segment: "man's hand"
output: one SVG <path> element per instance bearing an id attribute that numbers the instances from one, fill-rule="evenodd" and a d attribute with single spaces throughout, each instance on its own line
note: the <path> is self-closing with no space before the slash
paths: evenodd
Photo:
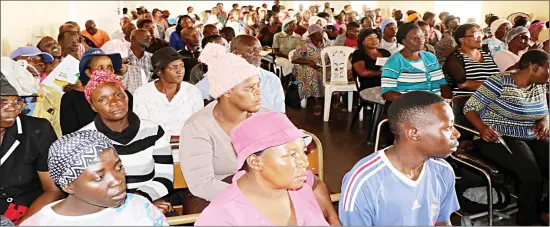
<path id="1" fill-rule="evenodd" d="M 154 205 L 164 214 L 168 213 L 169 212 L 173 211 L 173 207 L 172 207 L 171 203 L 163 200 L 157 200 L 153 202 L 153 206 Z"/>

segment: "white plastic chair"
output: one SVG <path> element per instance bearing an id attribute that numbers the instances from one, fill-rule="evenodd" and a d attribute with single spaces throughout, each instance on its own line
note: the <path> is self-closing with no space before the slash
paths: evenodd
<path id="1" fill-rule="evenodd" d="M 323 118 L 326 123 L 329 119 L 330 112 L 332 93 L 338 91 L 343 92 L 348 92 L 348 111 L 351 112 L 352 110 L 353 96 L 353 92 L 358 90 L 355 84 L 348 81 L 347 71 L 348 67 L 347 66 L 349 57 L 355 50 L 354 48 L 343 46 L 331 46 L 323 49 L 321 53 L 321 57 L 323 72 L 323 82 L 325 89 L 325 94 L 324 113 Z M 326 64 L 325 57 L 327 54 L 329 57 L 331 69 L 331 75 L 330 82 L 327 82 Z"/>

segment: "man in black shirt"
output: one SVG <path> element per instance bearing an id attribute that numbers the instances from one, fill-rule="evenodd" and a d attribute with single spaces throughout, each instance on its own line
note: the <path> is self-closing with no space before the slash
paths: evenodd
<path id="1" fill-rule="evenodd" d="M 198 58 L 200 54 L 200 38 L 199 33 L 196 28 L 191 27 L 187 27 L 182 30 L 181 34 L 184 44 L 185 42 L 185 47 L 181 50 L 178 53 L 184 57 L 184 64 L 186 69 L 190 69 L 185 71 L 184 81 L 189 81 L 190 77 L 191 69 L 198 64 Z"/>

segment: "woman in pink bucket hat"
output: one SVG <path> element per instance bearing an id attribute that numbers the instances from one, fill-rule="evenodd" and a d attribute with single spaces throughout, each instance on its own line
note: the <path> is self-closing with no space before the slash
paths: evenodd
<path id="1" fill-rule="evenodd" d="M 258 73 L 256 67 L 248 63 L 244 58 L 228 52 L 225 47 L 214 43 L 208 43 L 202 52 L 199 60 L 209 66 L 207 74 L 211 95 L 215 100 L 206 106 L 187 120 L 180 134 L 179 153 L 180 166 L 189 190 L 183 193 L 183 213 L 200 213 L 207 207 L 214 198 L 231 186 L 233 177 L 240 169 L 237 155 L 234 150 L 230 135 L 232 130 L 245 120 L 257 114 L 270 111 L 261 107 L 261 96 Z M 316 177 L 313 190 L 326 219 L 331 224 L 340 225 L 338 217 L 330 198 L 326 184 Z"/>
<path id="2" fill-rule="evenodd" d="M 313 193 L 314 175 L 308 169 L 307 146 L 312 139 L 293 125 L 285 115 L 277 112 L 268 113 L 259 113 L 247 119 L 233 129 L 231 133 L 231 141 L 237 155 L 237 167 L 240 171 L 233 177 L 232 184 L 216 197 L 202 213 L 195 224 L 197 226 L 223 226 L 227 225 L 244 226 L 260 225 L 293 226 L 329 226 Z"/>

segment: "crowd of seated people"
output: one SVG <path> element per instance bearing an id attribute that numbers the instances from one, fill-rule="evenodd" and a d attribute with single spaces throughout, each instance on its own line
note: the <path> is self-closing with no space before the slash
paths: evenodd
<path id="1" fill-rule="evenodd" d="M 466 22 L 448 12 L 442 13 L 394 10 L 389 18 L 384 18 L 379 9 L 364 8 L 357 13 L 350 4 L 341 9 L 331 8 L 330 3 L 287 9 L 276 0 L 272 7 L 234 4 L 229 8 L 218 2 L 211 10 L 195 14 L 192 6 L 176 18 L 167 10 L 139 8 L 130 12 L 125 7 L 119 20 L 112 22 L 118 29 L 110 34 L 91 18 L 85 22 L 83 31 L 73 20 L 61 24 L 57 35 L 41 37 L 40 42 L 16 48 L 8 57 L 2 57 L 0 81 L 0 220 L 3 225 L 125 225 L 167 226 L 170 217 L 186 214 L 200 214 L 195 225 L 288 225 L 292 226 L 451 225 L 450 216 L 460 209 L 453 167 L 444 159 L 457 150 L 460 133 L 453 126 L 455 117 L 448 101 L 458 96 L 469 96 L 462 112 L 480 135 L 473 140 L 482 156 L 503 169 L 515 179 L 518 198 L 517 225 L 530 225 L 548 222 L 548 199 L 543 200 L 542 184 L 548 179 L 548 140 L 550 124 L 548 115 L 549 39 L 548 22 L 521 16 L 509 20 L 492 14 L 486 16 L 484 25 Z M 343 178 L 338 209 L 334 206 L 326 183 L 308 170 L 308 145 L 313 139 L 298 129 L 286 115 L 285 90 L 292 80 L 300 100 L 315 99 L 312 116 L 321 116 L 324 87 L 321 51 L 334 46 L 352 49 L 348 65 L 349 79 L 359 81 L 359 91 L 366 91 L 384 105 L 384 115 L 389 119 L 388 146 L 358 161 Z M 183 173 L 188 188 L 174 191 L 176 171 Z M 282 68 L 280 78 L 263 62 Z M 498 142 L 500 137 L 510 146 L 511 154 Z M 67 76 L 66 68 L 75 68 L 79 72 Z"/>

